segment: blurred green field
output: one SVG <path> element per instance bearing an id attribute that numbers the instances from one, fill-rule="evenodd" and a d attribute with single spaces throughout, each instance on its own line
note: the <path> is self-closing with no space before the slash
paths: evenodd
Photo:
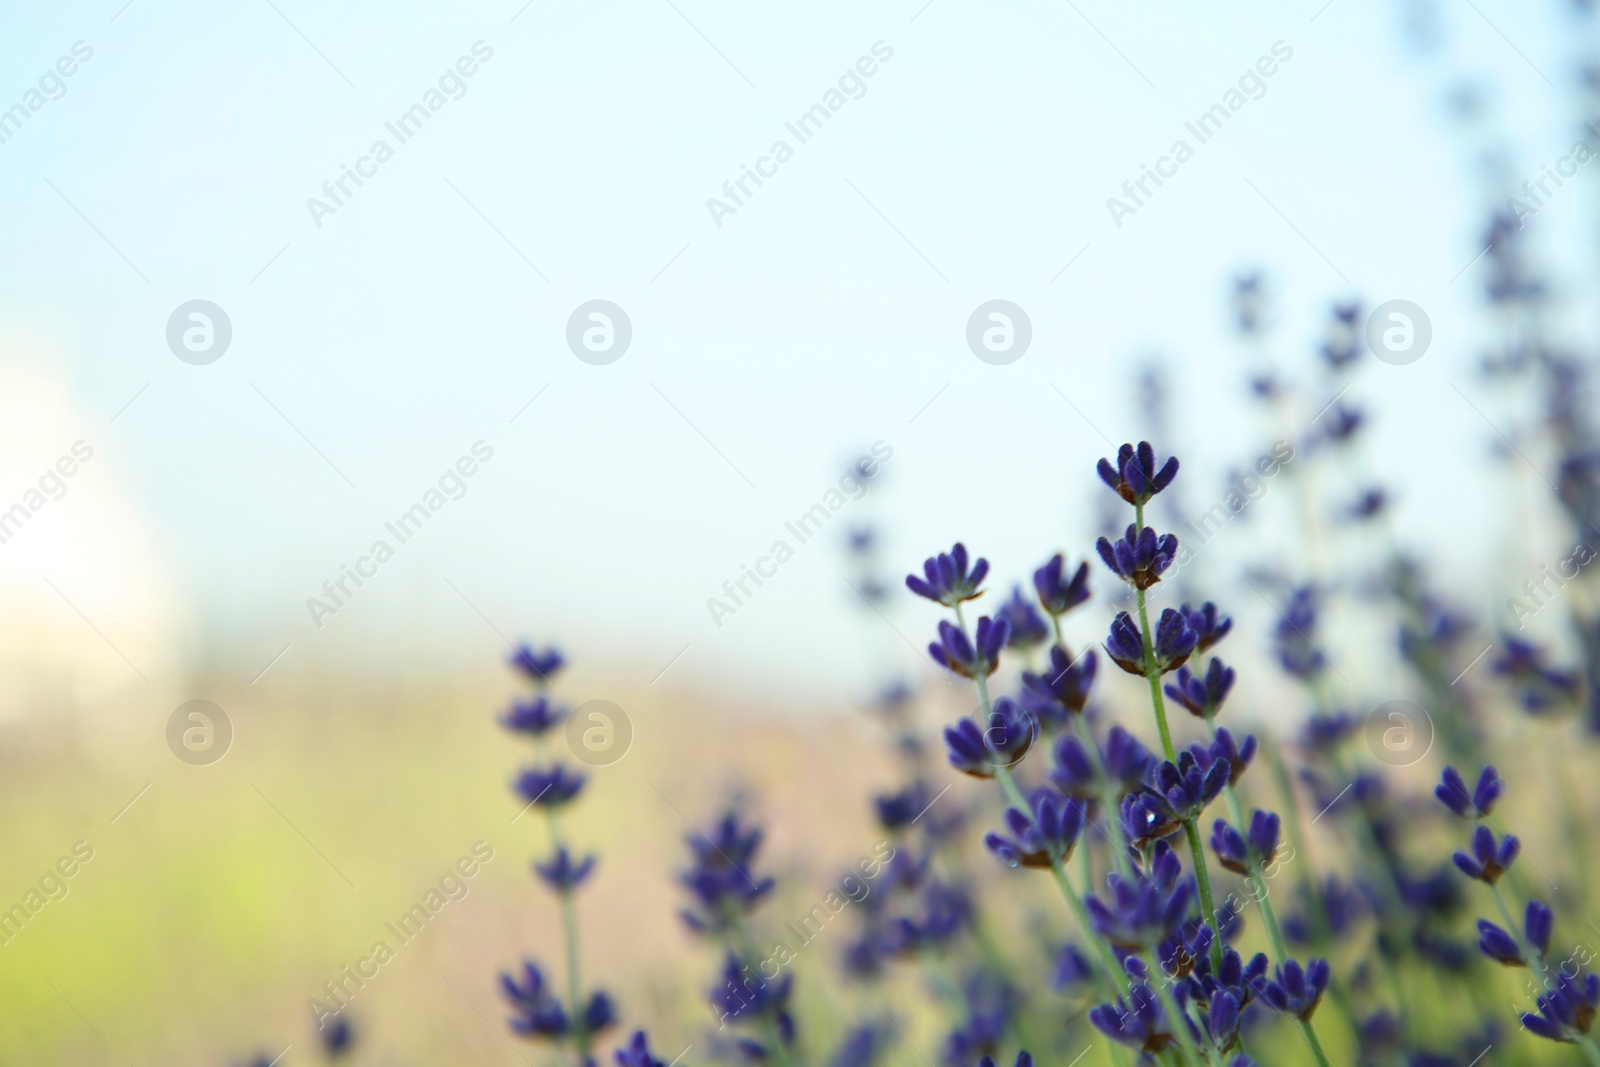
<path id="1" fill-rule="evenodd" d="M 468 679 L 318 678 L 287 671 L 259 690 L 218 677 L 194 688 L 229 711 L 236 733 L 229 755 L 206 768 L 179 763 L 159 739 L 169 708 L 137 708 L 113 731 L 90 714 L 14 725 L 0 737 L 0 806 L 7 830 L 0 862 L 0 910 L 20 901 L 77 841 L 94 854 L 0 951 L 0 994 L 8 1008 L 0 1034 L 0 1064 L 220 1065 L 286 1050 L 282 1064 L 319 1062 L 309 1001 L 385 940 L 395 953 L 351 998 L 363 1039 L 354 1063 L 556 1063 L 546 1048 L 510 1038 L 494 979 L 528 952 L 561 974 L 556 906 L 530 875 L 529 861 L 548 847 L 537 812 L 523 818 L 506 784 L 527 750 L 492 721 L 513 688 L 509 675 Z M 668 1057 L 693 1043 L 697 1062 L 714 1022 L 704 1000 L 715 962 L 676 919 L 683 836 L 732 800 L 768 825 L 764 867 L 780 877 L 780 890 L 763 909 L 756 931 L 769 935 L 806 912 L 882 836 L 870 818 L 869 796 L 895 778 L 876 724 L 856 711 L 712 705 L 690 693 L 647 691 L 607 694 L 630 713 L 636 738 L 621 762 L 591 771 L 590 787 L 565 819 L 570 840 L 601 853 L 600 869 L 579 903 L 586 978 L 616 995 L 623 1019 L 610 1043 L 642 1024 Z M 910 1040 L 891 1054 L 897 1065 L 936 1060 L 945 1019 L 921 988 L 953 977 L 906 967 L 869 994 L 840 980 L 836 965 L 855 918 L 844 913 L 795 959 L 800 1015 L 815 1047 L 885 1009 Z M 1041 878 L 979 866 L 995 883 L 985 894 L 992 934 L 1030 971 L 1043 974 L 1071 924 Z M 494 855 L 403 945 L 389 928 L 481 841 Z M 1349 1062 L 1350 1035 L 1331 1010 L 1322 1031 L 1336 1062 Z M 1526 835 L 1532 858 L 1561 847 L 1570 826 Z M 1531 790 L 1515 797 L 1507 820 L 1534 829 Z M 1043 1011 L 1062 1021 L 1083 1007 L 1041 990 Z M 1321 868 L 1338 861 L 1337 847 L 1317 837 L 1309 851 Z M 562 690 L 599 690 L 602 680 L 575 668 Z M 986 796 L 980 785 L 949 775 L 954 799 Z M 948 709 L 926 708 L 929 729 Z M 110 734 L 139 740 L 104 744 Z"/>
<path id="2" fill-rule="evenodd" d="M 139 741 L 105 750 L 93 715 L 15 726 L 0 740 L 0 807 L 8 830 L 0 865 L 0 901 L 18 902 L 76 841 L 94 854 L 0 951 L 0 993 L 7 1005 L 0 1063 L 217 1065 L 293 1045 L 284 1063 L 313 1062 L 311 998 L 384 939 L 396 954 L 352 999 L 364 1036 L 359 1062 L 410 1064 L 449 1058 L 499 1064 L 544 1058 L 536 1047 L 509 1047 L 494 976 L 529 952 L 553 964 L 561 958 L 554 906 L 529 873 L 530 858 L 547 848 L 538 813 L 521 819 L 507 784 L 526 750 L 492 721 L 513 684 L 302 678 L 287 671 L 261 690 L 214 681 L 194 687 L 230 713 L 236 733 L 229 755 L 208 767 L 181 764 L 158 740 L 169 708 L 138 709 Z M 629 755 L 613 766 L 593 769 L 585 798 L 566 819 L 571 840 L 601 852 L 601 867 L 580 903 L 584 953 L 592 977 L 619 996 L 627 1024 L 649 1020 L 667 1041 L 702 1025 L 710 965 L 676 922 L 672 873 L 681 860 L 685 819 L 708 820 L 738 783 L 772 813 L 771 855 L 795 884 L 851 862 L 871 833 L 861 787 L 872 778 L 861 743 L 838 744 L 851 728 L 846 720 L 715 716 L 684 697 L 653 693 L 609 696 L 628 709 L 637 732 Z M 481 840 L 494 857 L 405 945 L 386 931 Z"/>

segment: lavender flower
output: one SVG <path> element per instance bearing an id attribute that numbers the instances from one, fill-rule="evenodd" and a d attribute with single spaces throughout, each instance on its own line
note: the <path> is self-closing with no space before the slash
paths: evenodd
<path id="1" fill-rule="evenodd" d="M 1158 843 L 1153 851 L 1148 874 L 1136 873 L 1126 878 L 1114 872 L 1106 877 L 1111 897 L 1106 903 L 1094 894 L 1085 899 L 1085 906 L 1096 933 L 1118 947 L 1137 952 L 1151 948 L 1171 936 L 1189 916 L 1194 900 L 1194 883 L 1183 876 L 1181 865 L 1175 853 L 1164 843 Z"/>
<path id="2" fill-rule="evenodd" d="M 1215 759 L 1208 768 L 1203 767 L 1193 751 L 1180 752 L 1177 763 L 1164 761 L 1157 765 L 1150 779 L 1151 791 L 1163 799 L 1179 822 L 1196 818 L 1212 800 L 1216 798 L 1228 783 L 1231 767 L 1227 759 Z"/>
<path id="3" fill-rule="evenodd" d="M 1330 981 L 1331 970 L 1327 962 L 1321 959 L 1311 959 L 1303 969 L 1299 963 L 1291 959 L 1277 968 L 1272 979 L 1258 978 L 1254 983 L 1257 994 L 1266 1002 L 1278 1010 L 1295 1016 L 1303 1021 L 1310 1021 Z"/>
<path id="4" fill-rule="evenodd" d="M 1327 336 L 1320 349 L 1322 356 L 1334 370 L 1341 370 L 1358 357 L 1362 350 L 1362 329 L 1359 324 L 1361 305 L 1355 302 L 1333 304 Z"/>
<path id="5" fill-rule="evenodd" d="M 742 1022 L 760 1018 L 769 1019 L 774 1025 L 780 1040 L 787 1046 L 794 1041 L 794 1024 L 788 1006 L 793 983 L 793 974 L 785 975 L 780 980 L 770 981 L 759 976 L 730 952 L 725 958 L 721 983 L 711 991 L 710 1002 L 720 1021 Z"/>
<path id="6" fill-rule="evenodd" d="M 1121 826 L 1126 837 L 1136 848 L 1143 849 L 1182 830 L 1185 823 L 1160 794 L 1148 791 L 1132 793 L 1123 798 L 1119 815 Z"/>
<path id="7" fill-rule="evenodd" d="M 616 1067 L 666 1067 L 664 1062 L 652 1055 L 645 1032 L 641 1030 L 634 1032 L 628 1044 L 623 1048 L 615 1050 L 614 1057 Z"/>
<path id="8" fill-rule="evenodd" d="M 1593 974 L 1574 976 L 1558 973 L 1553 988 L 1537 999 L 1538 1013 L 1523 1013 L 1521 1023 L 1531 1032 L 1556 1042 L 1573 1043 L 1577 1034 L 1587 1035 L 1592 1027 L 1600 1001 L 1600 978 Z"/>
<path id="9" fill-rule="evenodd" d="M 1060 552 L 1033 573 L 1033 583 L 1041 605 L 1050 616 L 1059 617 L 1089 599 L 1090 593 L 1088 587 L 1089 567 L 1087 562 L 1081 563 L 1069 581 L 1063 581 L 1065 558 Z"/>
<path id="10" fill-rule="evenodd" d="M 1057 740 L 1053 752 L 1053 765 L 1049 778 L 1064 794 L 1086 801 L 1098 801 L 1109 793 L 1115 799 L 1142 786 L 1144 779 L 1155 764 L 1155 758 L 1129 733 L 1117 725 L 1108 733 L 1106 743 L 1101 747 L 1099 765 L 1105 769 L 1106 778 L 1102 778 L 1091 755 L 1077 737 L 1065 734 Z"/>
<path id="11" fill-rule="evenodd" d="M 514 701 L 511 707 L 499 720 L 507 730 L 535 737 L 540 737 L 564 721 L 569 710 L 556 704 L 545 694 L 541 692 L 528 701 Z"/>
<path id="12" fill-rule="evenodd" d="M 584 882 L 595 867 L 598 858 L 591 853 L 575 863 L 566 848 L 562 846 L 557 848 L 552 858 L 544 863 L 535 862 L 534 867 L 539 876 L 555 893 L 570 893 Z"/>
<path id="13" fill-rule="evenodd" d="M 1037 736 L 1037 723 L 1014 701 L 1004 696 L 994 703 L 985 729 L 967 718 L 944 731 L 950 764 L 964 773 L 977 777 L 993 777 L 998 768 L 1014 766 L 1025 756 Z"/>
<path id="14" fill-rule="evenodd" d="M 1037 703 L 1058 706 L 1063 713 L 1082 713 L 1087 704 L 1097 668 L 1096 655 L 1089 649 L 1075 663 L 1066 649 L 1059 645 L 1053 645 L 1050 650 L 1049 671 L 1042 676 L 1026 672 L 1022 675 L 1024 694 Z"/>
<path id="15" fill-rule="evenodd" d="M 1553 912 L 1549 907 L 1536 900 L 1529 900 L 1525 915 L 1525 935 L 1529 943 L 1542 955 L 1548 954 L 1553 930 Z"/>
<path id="16" fill-rule="evenodd" d="M 1162 575 L 1171 565 L 1177 555 L 1178 541 L 1175 535 L 1169 533 L 1158 536 L 1152 527 L 1139 528 L 1130 523 L 1121 539 L 1114 542 L 1104 537 L 1099 538 L 1096 544 L 1097 552 L 1108 568 L 1126 583 L 1140 589 L 1147 589 L 1160 581 Z"/>
<path id="17" fill-rule="evenodd" d="M 509 973 L 502 973 L 500 977 L 503 993 L 510 1002 L 515 1013 L 510 1020 L 512 1028 L 520 1035 L 550 1038 L 563 1037 L 569 1032 L 570 1022 L 566 1012 L 559 1001 L 549 988 L 540 969 L 531 961 L 524 961 L 521 983 Z"/>
<path id="18" fill-rule="evenodd" d="M 552 646 L 548 647 L 542 652 L 536 650 L 526 643 L 520 643 L 514 650 L 509 659 L 512 666 L 526 676 L 528 680 L 540 687 L 546 686 L 567 662 L 559 650 Z"/>
<path id="19" fill-rule="evenodd" d="M 1202 771 L 1209 773 L 1215 763 L 1225 761 L 1229 766 L 1228 776 L 1230 784 L 1237 785 L 1252 761 L 1257 749 L 1257 742 L 1254 735 L 1247 735 L 1242 743 L 1236 742 L 1234 735 L 1226 728 L 1218 728 L 1210 746 L 1199 744 L 1192 744 L 1188 750 Z"/>
<path id="20" fill-rule="evenodd" d="M 1317 619 L 1317 605 L 1315 592 L 1309 587 L 1301 587 L 1294 591 L 1275 630 L 1276 648 L 1280 663 L 1287 673 L 1303 679 L 1314 679 L 1327 668 L 1327 660 L 1312 642 L 1311 634 L 1315 631 Z"/>
<path id="21" fill-rule="evenodd" d="M 696 833 L 685 837 L 691 851 L 691 867 L 679 875 L 679 883 L 691 892 L 695 907 L 685 909 L 679 913 L 692 930 L 703 933 L 725 931 L 730 923 L 752 910 L 775 886 L 775 879 L 769 877 L 757 878 L 752 871 L 752 864 L 761 844 L 763 834 L 759 828 L 742 826 L 736 813 L 730 811 L 722 816 L 709 838 Z"/>
<path id="22" fill-rule="evenodd" d="M 1520 849 L 1519 838 L 1507 835 L 1497 843 L 1494 832 L 1487 826 L 1479 824 L 1472 838 L 1472 852 L 1458 851 L 1452 857 L 1456 866 L 1470 878 L 1494 885 L 1514 861 Z"/>
<path id="23" fill-rule="evenodd" d="M 1215 604 L 1207 600 L 1199 609 L 1193 609 L 1186 603 L 1180 609 L 1197 638 L 1196 654 L 1204 653 L 1227 636 L 1233 625 L 1231 618 L 1220 614 Z"/>
<path id="24" fill-rule="evenodd" d="M 878 1026 L 869 1024 L 852 1028 L 829 1061 L 829 1067 L 872 1067 L 882 1056 L 885 1035 Z"/>
<path id="25" fill-rule="evenodd" d="M 1027 1051 L 1019 1051 L 1013 1067 L 1033 1067 L 1033 1059 Z M 986 1055 L 980 1059 L 978 1067 L 996 1067 L 995 1060 L 990 1056 Z"/>
<path id="26" fill-rule="evenodd" d="M 1005 645 L 1010 648 L 1025 650 L 1035 647 L 1049 640 L 1051 636 L 1051 628 L 1031 602 L 1024 598 L 1020 586 L 1015 586 L 1011 597 L 999 608 L 997 615 L 1009 625 L 1009 634 Z"/>
<path id="27" fill-rule="evenodd" d="M 1174 1039 L 1172 1027 L 1157 997 L 1145 983 L 1137 983 L 1131 987 L 1127 998 L 1120 997 L 1113 1003 L 1099 1005 L 1088 1013 L 1090 1021 L 1102 1034 L 1119 1043 L 1142 1051 L 1153 1057 L 1161 1054 Z"/>
<path id="28" fill-rule="evenodd" d="M 925 579 L 911 574 L 906 579 L 907 588 L 918 595 L 951 608 L 982 595 L 981 585 L 989 569 L 988 560 L 980 558 L 969 568 L 968 554 L 963 544 L 957 542 L 948 554 L 942 553 L 925 561 L 924 566 Z"/>
<path id="29" fill-rule="evenodd" d="M 355 1046 L 356 1031 L 342 1009 L 331 1020 L 320 1027 L 319 1034 L 325 1058 L 331 1061 L 337 1061 L 351 1054 Z"/>
<path id="30" fill-rule="evenodd" d="M 1486 956 L 1507 966 L 1521 967 L 1528 965 L 1514 936 L 1488 920 L 1479 920 L 1477 925 L 1479 933 L 1479 949 Z"/>
<path id="31" fill-rule="evenodd" d="M 1209 663 L 1203 680 L 1186 666 L 1178 668 L 1175 684 L 1169 683 L 1164 687 L 1166 694 L 1197 717 L 1204 719 L 1213 718 L 1220 710 L 1234 683 L 1235 671 L 1213 656 Z"/>
<path id="32" fill-rule="evenodd" d="M 1435 796 L 1458 816 L 1476 819 L 1484 818 L 1491 814 L 1504 789 L 1495 766 L 1486 765 L 1481 772 L 1476 787 L 1469 792 L 1463 779 L 1454 767 L 1447 766 L 1443 771 L 1441 784 L 1435 788 Z"/>
<path id="33" fill-rule="evenodd" d="M 1093 981 L 1094 973 L 1088 959 L 1080 948 L 1070 943 L 1063 946 L 1057 957 L 1056 965 L 1052 975 L 1051 986 L 1059 992 L 1080 986 L 1086 986 Z"/>
<path id="34" fill-rule="evenodd" d="M 585 781 L 585 775 L 580 772 L 571 771 L 562 763 L 554 763 L 547 768 L 535 767 L 524 769 L 513 784 L 516 791 L 528 804 L 549 810 L 554 810 L 572 801 L 580 792 Z"/>
<path id="35" fill-rule="evenodd" d="M 1065 797 L 1055 789 L 1040 786 L 1029 798 L 1030 811 L 1024 812 L 1014 807 L 1007 808 L 1003 816 L 1011 837 L 991 832 L 984 839 L 985 846 L 1010 867 L 1048 868 L 1064 861 L 1070 856 L 1085 826 L 1085 813 L 1080 802 Z"/>
<path id="36" fill-rule="evenodd" d="M 933 660 L 953 672 L 969 679 L 989 676 L 998 668 L 1000 651 L 1009 637 L 1010 627 L 1004 618 L 995 619 L 985 616 L 978 620 L 975 630 L 975 641 L 969 639 L 964 631 L 946 620 L 939 622 L 939 641 L 929 645 L 929 653 Z"/>
<path id="37" fill-rule="evenodd" d="M 1242 875 L 1247 875 L 1272 865 L 1279 847 L 1280 821 L 1278 815 L 1257 809 L 1253 814 L 1247 838 L 1223 819 L 1216 820 L 1211 845 L 1220 862 L 1226 869 Z"/>
<path id="38" fill-rule="evenodd" d="M 1545 650 L 1516 638 L 1502 635 L 1503 650 L 1491 665 L 1493 673 L 1514 683 L 1522 708 L 1531 715 L 1539 715 L 1570 708 L 1577 701 L 1579 693 L 1579 678 L 1577 672 L 1557 669 L 1547 665 Z"/>
<path id="39" fill-rule="evenodd" d="M 1154 664 L 1160 673 L 1167 673 L 1182 665 L 1194 651 L 1197 638 L 1187 621 L 1178 611 L 1169 608 L 1164 610 L 1158 622 L 1154 642 Z M 1121 612 L 1114 618 L 1104 647 L 1109 655 L 1125 672 L 1142 676 L 1146 674 L 1143 638 L 1138 626 L 1127 612 Z"/>
<path id="40" fill-rule="evenodd" d="M 1157 470 L 1154 448 L 1147 442 L 1140 442 L 1137 447 L 1125 443 L 1118 451 L 1116 465 L 1106 459 L 1100 459 L 1097 469 L 1102 480 L 1129 504 L 1142 505 L 1170 485 L 1180 467 L 1176 457 L 1171 457 Z"/>

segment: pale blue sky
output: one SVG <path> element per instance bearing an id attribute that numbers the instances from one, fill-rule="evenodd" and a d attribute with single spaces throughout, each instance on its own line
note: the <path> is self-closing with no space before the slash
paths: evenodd
<path id="1" fill-rule="evenodd" d="M 1138 357 L 1160 351 L 1174 361 L 1189 499 L 1215 500 L 1223 468 L 1259 446 L 1222 307 L 1230 274 L 1246 263 L 1270 267 L 1283 310 L 1280 346 L 1302 368 L 1329 298 L 1413 299 L 1433 316 L 1435 350 L 1413 367 L 1369 366 L 1354 392 L 1382 422 L 1375 444 L 1406 491 L 1400 526 L 1419 539 L 1458 533 L 1447 558 L 1483 560 L 1499 535 L 1499 504 L 1480 457 L 1487 429 L 1450 383 L 1483 400 L 1470 368 L 1482 349 L 1474 270 L 1486 185 L 1447 119 L 1446 92 L 1465 76 L 1484 88 L 1506 152 L 1529 175 L 1572 143 L 1574 35 L 1562 4 L 1442 4 L 1440 48 L 1416 54 L 1391 2 L 1246 3 L 1208 11 L 1177 3 L 740 5 L 708 2 L 379 4 L 111 3 L 7 6 L 0 18 L 0 108 L 17 100 L 80 39 L 95 53 L 0 151 L 5 256 L 0 261 L 0 333 L 7 359 L 28 359 L 67 382 L 106 466 L 149 523 L 195 629 L 263 664 L 287 642 L 297 662 L 333 667 L 351 655 L 497 657 L 499 642 L 462 595 L 504 632 L 556 637 L 647 682 L 684 647 L 682 678 L 760 677 L 802 687 L 855 685 L 862 631 L 841 581 L 837 535 L 802 549 L 745 610 L 714 629 L 704 602 L 823 494 L 851 454 L 878 439 L 895 449 L 878 497 L 844 511 L 891 518 L 890 552 L 907 564 L 961 536 L 1011 580 L 1059 546 L 1081 557 L 1097 524 L 1093 460 L 1141 429 L 1130 386 Z M 304 603 L 481 439 L 494 458 L 319 632 Z M 1278 42 L 1294 51 L 1253 99 L 1119 230 L 1105 204 Z M 852 99 L 719 229 L 705 204 L 880 41 L 894 51 Z M 453 98 L 319 229 L 305 204 L 480 41 L 493 51 Z M 963 340 L 970 311 L 995 297 L 1019 303 L 1033 321 L 1032 349 L 1005 368 L 979 362 Z M 208 367 L 180 363 L 163 340 L 172 309 L 199 297 L 223 306 L 234 327 L 230 351 Z M 630 351 L 608 367 L 581 363 L 564 345 L 568 315 L 596 297 L 619 303 L 634 324 Z M 1535 224 L 1541 248 L 1577 256 L 1595 186 L 1586 173 Z"/>

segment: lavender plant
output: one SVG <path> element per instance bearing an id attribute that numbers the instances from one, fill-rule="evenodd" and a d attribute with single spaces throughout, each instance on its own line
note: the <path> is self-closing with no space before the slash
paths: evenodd
<path id="1" fill-rule="evenodd" d="M 563 655 L 552 647 L 541 652 L 523 644 L 514 650 L 510 663 L 533 689 L 529 698 L 516 700 L 500 720 L 503 728 L 530 741 L 536 762 L 520 772 L 512 787 L 527 809 L 538 809 L 545 822 L 549 851 L 546 858 L 533 864 L 537 877 L 557 899 L 565 948 L 566 990 L 565 1000 L 552 987 L 539 963 L 525 959 L 519 974 L 501 973 L 502 991 L 513 1012 L 509 1023 L 518 1034 L 569 1047 L 580 1067 L 591 1064 L 594 1039 L 617 1021 L 613 1001 L 603 990 L 585 994 L 581 980 L 579 938 L 575 894 L 596 867 L 596 855 L 575 856 L 569 849 L 561 825 L 561 813 L 580 795 L 586 776 L 560 760 L 551 750 L 549 734 L 565 721 L 570 710 L 556 702 L 548 687 L 566 663 Z"/>

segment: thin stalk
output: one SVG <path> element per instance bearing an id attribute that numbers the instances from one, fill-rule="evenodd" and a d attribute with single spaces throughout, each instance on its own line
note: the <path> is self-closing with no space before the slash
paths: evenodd
<path id="1" fill-rule="evenodd" d="M 1222 938 L 1216 929 L 1217 921 L 1211 883 L 1196 820 L 1191 818 L 1183 823 L 1190 850 L 1200 894 L 1204 920 L 1213 927 L 1213 932 L 1219 934 L 1212 939 L 1211 952 L 1213 967 L 1220 971 L 1222 960 Z"/>
<path id="2" fill-rule="evenodd" d="M 1177 1004 L 1166 981 L 1158 977 L 1159 969 L 1152 970 L 1152 980 L 1146 986 L 1154 990 L 1172 1027 L 1174 1036 L 1183 1051 L 1185 1062 L 1203 1064 L 1208 1059 L 1195 1044 L 1186 1024 L 1186 1017 Z"/>
<path id="3" fill-rule="evenodd" d="M 1151 697 L 1164 754 L 1169 761 L 1176 762 L 1176 752 L 1171 738 L 1161 686 L 1162 673 L 1156 662 L 1152 631 L 1150 627 L 1146 602 L 1146 590 L 1136 587 L 1136 598 L 1146 667 L 1145 676 L 1151 692 Z"/>
<path id="4" fill-rule="evenodd" d="M 569 1012 L 575 1049 L 580 1067 L 589 1059 L 592 1036 L 585 1025 L 581 995 L 579 936 L 573 891 L 569 888 L 558 892 L 566 964 Z M 555 808 L 547 805 L 544 809 L 546 826 L 552 854 L 558 853 L 565 847 Z M 542 738 L 535 738 L 535 753 L 542 758 L 544 747 Z"/>
<path id="5" fill-rule="evenodd" d="M 1320 1043 L 1314 1028 L 1309 1020 L 1296 1020 L 1303 1035 L 1312 1049 L 1320 1067 L 1330 1067 L 1330 1062 Z"/>
<path id="6" fill-rule="evenodd" d="M 1171 738 L 1161 686 L 1162 673 L 1156 658 L 1153 634 L 1150 627 L 1144 588 L 1135 587 L 1145 667 L 1145 676 L 1150 688 L 1152 704 L 1166 759 L 1176 765 L 1177 755 Z M 1217 921 L 1208 869 L 1200 837 L 1194 819 L 1185 821 L 1185 831 L 1200 893 L 1204 922 L 1215 927 Z M 1211 953 L 1213 966 L 1220 970 L 1222 963 L 1222 945 L 1220 936 L 1213 939 Z M 1143 528 L 1143 505 L 1136 505 L 1136 526 Z"/>
<path id="7" fill-rule="evenodd" d="M 1167 760 L 1176 763 L 1176 754 L 1171 739 L 1160 682 L 1161 672 L 1157 669 L 1152 631 L 1149 624 L 1145 589 L 1135 586 L 1136 600 L 1141 632 L 1145 666 L 1145 675 L 1151 691 L 1151 696 L 1164 753 Z M 1144 505 L 1139 503 L 1136 507 L 1136 534 L 1144 528 Z"/>

